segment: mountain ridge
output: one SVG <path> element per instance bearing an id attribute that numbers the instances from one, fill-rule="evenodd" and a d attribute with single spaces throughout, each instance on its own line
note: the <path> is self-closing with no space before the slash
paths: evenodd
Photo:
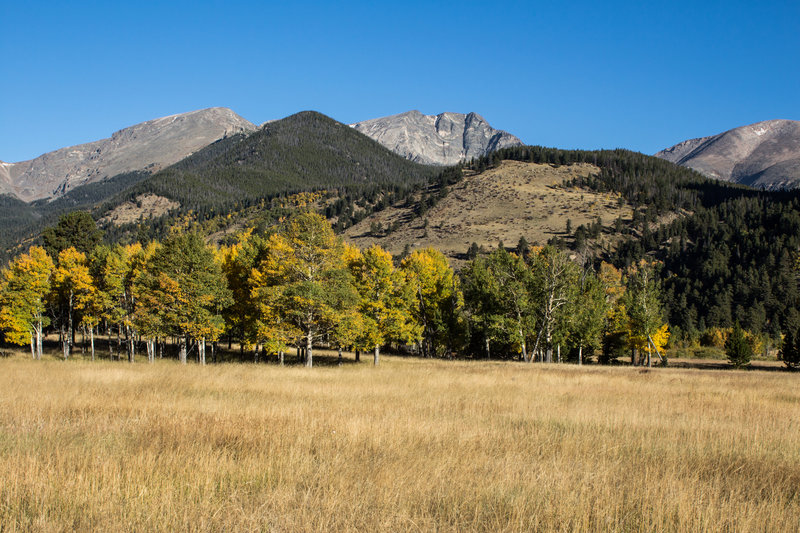
<path id="1" fill-rule="evenodd" d="M 1 162 L 0 167 L 0 194 L 8 194 L 26 202 L 56 198 L 77 187 L 129 172 L 146 170 L 152 172 L 173 164 L 194 152 L 221 138 L 235 133 L 255 130 L 256 126 L 227 108 L 215 107 L 161 117 L 140 123 L 115 131 L 110 137 L 91 142 L 62 148 L 43 154 L 36 158 L 15 163 Z"/>

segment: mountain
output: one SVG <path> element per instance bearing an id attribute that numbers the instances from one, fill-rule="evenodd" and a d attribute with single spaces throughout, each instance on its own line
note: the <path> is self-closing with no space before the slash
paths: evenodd
<path id="1" fill-rule="evenodd" d="M 688 140 L 659 152 L 656 156 L 680 165 L 694 169 L 709 177 L 769 189 L 793 188 L 800 186 L 800 121 L 784 120 L 770 120 L 737 128 L 712 136 Z"/>
<path id="2" fill-rule="evenodd" d="M 210 108 L 147 121 L 118 131 L 109 138 L 53 151 L 31 160 L 15 163 L 0 163 L 0 194 L 8 194 L 27 202 L 58 197 L 79 186 L 97 182 L 120 174 L 137 171 L 153 172 L 175 163 L 201 148 L 225 136 L 255 130 L 254 125 L 226 108 Z"/>
<path id="3" fill-rule="evenodd" d="M 418 111 L 414 110 L 396 115 L 359 122 L 351 125 L 354 129 L 369 136 L 394 152 L 413 161 L 425 164 L 451 165 L 485 155 L 500 148 L 523 145 L 518 138 L 504 131 L 494 129 L 479 115 L 475 113 L 464 114 L 447 112 L 436 115 L 424 115 Z"/>
<path id="4" fill-rule="evenodd" d="M 383 189 L 400 189 L 423 184 L 442 170 L 409 161 L 395 154 L 361 133 L 320 113 L 304 111 L 280 120 L 268 122 L 252 134 L 234 135 L 211 144 L 173 165 L 150 176 L 124 194 L 128 199 L 137 194 L 151 193 L 168 198 L 192 209 L 201 209 L 224 206 L 305 191 L 339 189 L 341 194 L 349 190 L 362 192 Z"/>

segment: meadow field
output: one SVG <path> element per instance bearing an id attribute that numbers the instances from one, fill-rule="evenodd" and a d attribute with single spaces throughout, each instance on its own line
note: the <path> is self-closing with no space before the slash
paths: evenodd
<path id="1" fill-rule="evenodd" d="M 368 361 L 312 368 L 266 364 L 181 365 L 167 360 L 154 363 L 29 361 L 22 354 L 0 359 L 0 531 L 770 531 L 800 531 L 800 374 L 784 372 L 609 367 L 510 363 L 433 361 L 386 356 L 377 369 Z"/>

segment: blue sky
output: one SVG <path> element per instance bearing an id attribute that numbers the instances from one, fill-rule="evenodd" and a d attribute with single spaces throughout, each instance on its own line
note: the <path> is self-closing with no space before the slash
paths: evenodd
<path id="1" fill-rule="evenodd" d="M 478 111 L 495 127 L 508 130 L 530 144 L 586 149 L 623 147 L 651 153 L 685 139 L 718 133 L 734 127 L 772 118 L 800 120 L 800 2 L 614 2 L 380 2 L 40 2 L 6 1 L 0 8 L 0 159 L 11 163 L 62 147 L 107 137 L 116 130 L 151 118 L 213 106 L 226 106 L 257 124 L 311 108 L 346 123 L 417 109 L 427 114 Z"/>

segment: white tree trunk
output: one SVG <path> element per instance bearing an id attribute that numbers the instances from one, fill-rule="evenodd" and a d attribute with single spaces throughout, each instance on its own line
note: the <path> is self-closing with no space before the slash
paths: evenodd
<path id="1" fill-rule="evenodd" d="M 94 340 L 93 329 L 93 325 L 90 325 L 89 328 L 90 342 L 91 360 L 94 361 L 95 359 L 95 351 Z"/>
<path id="2" fill-rule="evenodd" d="M 374 348 L 374 366 L 378 366 L 379 362 L 380 352 L 380 346 L 376 344 Z"/>
<path id="3" fill-rule="evenodd" d="M 578 364 L 581 365 L 582 365 L 583 360 L 582 357 L 582 345 L 579 346 L 578 360 Z"/>
<path id="4" fill-rule="evenodd" d="M 305 362 L 306 367 L 311 368 L 313 365 L 313 352 L 312 341 L 313 337 L 311 332 L 309 332 L 306 337 L 306 364 Z"/>

